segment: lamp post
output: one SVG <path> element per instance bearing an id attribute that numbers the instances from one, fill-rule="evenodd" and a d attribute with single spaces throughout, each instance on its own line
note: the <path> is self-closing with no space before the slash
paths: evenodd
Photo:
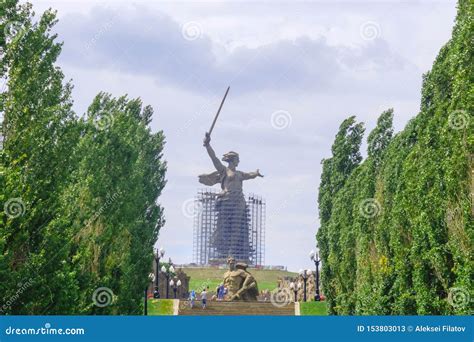
<path id="1" fill-rule="evenodd" d="M 307 281 L 309 277 L 312 272 L 311 270 L 303 270 L 302 268 L 299 272 L 300 275 L 303 279 L 303 301 L 306 302 L 307 300 Z"/>
<path id="2" fill-rule="evenodd" d="M 155 274 L 156 272 L 155 281 L 155 287 L 154 291 L 153 296 L 155 299 L 160 298 L 159 287 L 159 264 L 161 257 L 162 259 L 166 251 L 162 248 L 154 250 L 156 251 L 154 255 L 156 264 L 156 269 Z"/>
<path id="3" fill-rule="evenodd" d="M 147 296 L 148 288 L 145 288 L 144 293 L 144 314 L 146 317 L 147 313 L 147 300 L 148 300 Z"/>
<path id="4" fill-rule="evenodd" d="M 170 262 L 170 265 L 167 269 L 164 264 L 163 267 L 162 265 L 161 272 L 165 273 L 166 277 L 166 285 L 167 283 L 166 292 L 166 297 L 168 300 L 169 296 L 169 291 L 170 279 L 170 275 L 175 273 L 175 271 L 173 266 Z"/>
<path id="5" fill-rule="evenodd" d="M 147 309 L 148 293 L 148 284 L 146 288 L 145 286 L 144 295 L 144 314 L 146 317 L 147 313 Z M 150 273 L 148 277 L 149 281 L 152 282 L 155 280 L 155 275 L 152 273 Z"/>
<path id="6" fill-rule="evenodd" d="M 305 270 L 301 269 L 300 269 L 298 273 L 299 273 L 299 275 L 303 278 L 304 284 L 303 297 L 303 301 L 306 302 L 306 279 Z"/>
<path id="7" fill-rule="evenodd" d="M 172 288 L 174 293 L 174 299 L 178 298 L 177 297 L 177 291 L 178 289 L 181 285 L 181 281 L 178 279 L 176 283 L 172 278 L 169 283 L 169 284 Z"/>
<path id="8" fill-rule="evenodd" d="M 314 262 L 316 267 L 315 280 L 316 293 L 315 296 L 315 301 L 320 301 L 321 299 L 320 295 L 319 276 L 319 266 L 321 259 L 319 258 L 319 254 L 317 251 L 316 253 L 312 250 L 310 253 L 310 259 Z"/>

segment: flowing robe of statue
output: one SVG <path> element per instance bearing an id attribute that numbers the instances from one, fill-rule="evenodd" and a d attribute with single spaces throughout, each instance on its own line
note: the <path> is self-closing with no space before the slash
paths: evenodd
<path id="1" fill-rule="evenodd" d="M 212 238 L 212 244 L 216 251 L 219 259 L 224 259 L 231 255 L 238 260 L 248 262 L 249 256 L 251 251 L 249 241 L 249 215 L 245 199 L 243 193 L 243 181 L 261 176 L 258 169 L 256 172 L 243 172 L 236 169 L 239 162 L 239 155 L 235 152 L 229 152 L 223 155 L 222 161 L 228 162 L 228 167 L 224 166 L 216 156 L 214 151 L 210 145 L 210 137 L 207 133 L 204 141 L 204 145 L 216 169 L 213 173 L 198 176 L 200 183 L 210 186 L 220 183 L 222 191 L 217 196 L 216 202 L 217 222 L 216 229 Z"/>

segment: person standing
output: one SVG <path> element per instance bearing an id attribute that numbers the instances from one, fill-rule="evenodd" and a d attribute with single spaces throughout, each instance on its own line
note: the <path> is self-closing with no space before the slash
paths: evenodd
<path id="1" fill-rule="evenodd" d="M 191 310 L 194 306 L 196 297 L 196 294 L 194 290 L 192 290 L 190 294 L 190 304 Z"/>
<path id="2" fill-rule="evenodd" d="M 206 288 L 204 288 L 201 294 L 202 308 L 204 309 L 206 308 L 207 300 L 207 292 Z"/>
<path id="3" fill-rule="evenodd" d="M 221 283 L 218 287 L 218 301 L 222 301 L 224 297 L 224 285 Z"/>

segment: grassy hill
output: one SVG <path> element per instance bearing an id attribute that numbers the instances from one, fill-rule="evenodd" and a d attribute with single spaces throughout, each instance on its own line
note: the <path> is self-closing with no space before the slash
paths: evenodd
<path id="1" fill-rule="evenodd" d="M 212 268 L 208 267 L 209 268 L 183 268 L 183 270 L 187 275 L 191 277 L 189 290 L 193 289 L 199 291 L 204 287 L 208 286 L 212 292 L 223 280 L 223 276 L 226 271 L 225 269 Z M 249 269 L 249 271 L 256 279 L 258 284 L 259 290 L 267 289 L 271 291 L 277 287 L 278 278 L 288 276 L 294 277 L 298 273 L 278 270 Z"/>

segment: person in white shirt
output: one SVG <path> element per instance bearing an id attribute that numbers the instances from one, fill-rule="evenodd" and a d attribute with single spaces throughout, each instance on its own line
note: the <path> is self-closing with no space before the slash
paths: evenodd
<path id="1" fill-rule="evenodd" d="M 206 308 L 207 300 L 207 292 L 206 288 L 204 288 L 201 294 L 202 306 L 203 310 L 204 309 Z"/>

